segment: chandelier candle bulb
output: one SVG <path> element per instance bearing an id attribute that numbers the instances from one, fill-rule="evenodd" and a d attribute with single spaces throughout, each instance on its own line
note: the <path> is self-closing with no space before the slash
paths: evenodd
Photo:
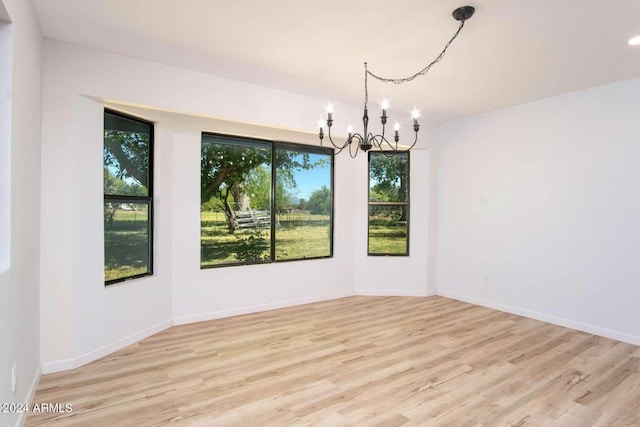
<path id="1" fill-rule="evenodd" d="M 389 106 L 389 104 L 388 100 L 384 99 L 381 104 L 382 111 L 381 122 L 384 126 L 386 124 L 387 118 L 387 110 Z"/>
<path id="2" fill-rule="evenodd" d="M 417 119 L 419 116 L 419 111 L 416 109 L 415 108 L 412 112 L 411 116 L 412 116 L 414 124 L 414 130 L 415 128 L 417 133 L 417 129 L 418 123 Z"/>
<path id="3" fill-rule="evenodd" d="M 381 104 L 382 112 L 382 118 L 385 118 L 387 117 L 387 110 L 389 107 L 389 103 L 386 99 L 384 100 L 383 100 Z M 384 119 L 383 120 L 383 125 L 384 123 Z"/>
<path id="4" fill-rule="evenodd" d="M 332 104 L 328 104 L 327 106 L 328 120 L 332 120 L 333 106 Z M 330 124 L 329 125 L 330 127 Z"/>

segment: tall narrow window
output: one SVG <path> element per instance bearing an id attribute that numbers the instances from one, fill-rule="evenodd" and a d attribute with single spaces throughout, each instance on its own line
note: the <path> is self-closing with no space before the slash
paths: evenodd
<path id="1" fill-rule="evenodd" d="M 104 236 L 105 254 L 104 273 L 106 285 L 152 274 L 153 270 L 153 135 L 153 124 L 115 111 L 104 110 L 104 137 L 103 160 L 104 190 Z"/>
<path id="2" fill-rule="evenodd" d="M 330 257 L 332 253 L 333 156 L 317 148 L 245 138 L 240 138 L 211 134 L 203 134 L 201 157 L 201 268 L 228 265 L 236 265 Z"/>
<path id="3" fill-rule="evenodd" d="M 409 152 L 394 153 L 378 152 L 369 152 L 369 180 L 368 255 L 409 255 Z"/>

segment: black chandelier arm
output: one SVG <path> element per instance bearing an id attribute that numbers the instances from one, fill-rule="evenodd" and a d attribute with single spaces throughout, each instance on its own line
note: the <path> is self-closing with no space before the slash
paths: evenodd
<path id="1" fill-rule="evenodd" d="M 399 140 L 392 142 L 388 141 L 383 135 L 370 135 L 370 140 L 375 142 L 374 146 L 379 150 L 384 151 L 383 142 L 391 150 L 395 152 L 408 152 L 416 145 L 418 137 L 418 131 L 415 126 L 418 126 L 419 130 L 419 125 L 416 125 L 414 125 L 414 140 L 408 148 L 404 149 L 399 149 L 398 145 Z"/>
<path id="2" fill-rule="evenodd" d="M 410 146 L 403 150 L 397 150 L 395 151 L 402 152 L 408 152 L 416 145 L 418 138 L 418 125 L 414 125 L 415 134 L 413 143 Z"/>
<path id="3" fill-rule="evenodd" d="M 414 74 L 414 75 L 402 78 L 385 78 L 377 75 L 368 70 L 367 64 L 365 62 L 365 76 L 369 75 L 376 79 L 386 83 L 391 82 L 395 84 L 400 84 L 414 80 L 416 77 L 427 74 L 431 67 L 442 60 L 447 50 L 452 43 L 457 37 L 460 33 L 464 26 L 465 20 L 461 20 L 459 26 L 457 30 L 452 37 L 447 43 L 444 48 L 440 53 L 434 60 L 421 70 Z M 366 106 L 366 99 L 365 104 Z M 366 87 L 366 81 L 365 84 Z"/>
<path id="4" fill-rule="evenodd" d="M 362 138 L 359 134 L 354 134 L 351 139 L 347 141 L 348 149 L 349 154 L 351 158 L 355 158 L 357 156 Z M 356 144 L 353 144 L 353 143 L 355 139 Z"/>
<path id="5" fill-rule="evenodd" d="M 352 145 L 349 145 L 349 149 L 348 151 L 351 158 L 356 158 L 357 155 L 359 150 L 357 145 L 356 144 L 355 148 L 356 146 L 355 151 L 352 152 Z"/>
<path id="6" fill-rule="evenodd" d="M 352 134 L 352 139 L 354 139 L 358 141 L 358 143 L 359 143 L 364 140 L 364 139 L 360 133 L 354 133 L 356 134 Z"/>
<path id="7" fill-rule="evenodd" d="M 372 148 L 376 148 L 379 147 L 380 142 L 378 141 L 377 136 L 372 134 L 373 133 L 369 133 L 367 137 L 367 141 L 372 145 Z"/>
<path id="8" fill-rule="evenodd" d="M 377 135 L 370 134 L 369 138 L 372 143 L 373 147 L 380 151 L 384 150 L 384 144 L 388 145 L 392 150 L 397 150 L 397 142 L 395 145 L 395 149 L 393 145 L 393 144 L 388 141 L 385 136 L 381 134 Z"/>
<path id="9" fill-rule="evenodd" d="M 329 125 L 327 135 L 330 142 L 336 151 L 334 151 L 333 155 L 338 155 L 344 150 L 348 148 L 348 151 L 351 158 L 355 158 L 357 156 L 361 142 L 366 140 L 358 133 L 352 134 L 350 139 L 349 137 L 343 145 L 336 144 L 333 140 L 331 134 L 331 128 Z M 322 138 L 321 140 L 321 149 L 322 147 Z"/>
<path id="10" fill-rule="evenodd" d="M 413 142 L 410 146 L 403 150 L 397 150 L 395 151 L 402 152 L 408 152 L 416 145 L 418 138 L 418 134 L 416 130 L 415 135 L 415 137 Z"/>
<path id="11" fill-rule="evenodd" d="M 333 140 L 331 134 L 331 126 L 328 126 L 327 135 L 330 142 L 332 144 L 335 149 L 339 149 L 340 151 L 346 147 L 348 144 L 349 146 L 349 140 L 348 140 L 342 145 L 336 144 Z M 321 141 L 322 143 L 322 138 Z"/>
<path id="12" fill-rule="evenodd" d="M 347 143 L 343 146 L 338 146 L 334 144 L 332 144 L 334 148 L 327 147 L 323 146 L 322 141 L 321 139 L 320 147 L 326 155 L 338 155 L 347 147 L 345 146 L 350 145 Z"/>
<path id="13" fill-rule="evenodd" d="M 328 154 L 339 155 L 344 149 L 344 147 L 338 149 L 336 149 L 329 153 L 326 154 Z"/>
<path id="14" fill-rule="evenodd" d="M 379 148 L 382 143 L 382 141 L 386 141 L 384 134 L 385 123 L 383 120 L 382 125 L 382 133 L 379 135 L 378 136 L 380 137 L 380 141 L 379 142 L 375 135 L 371 135 L 372 138 L 378 145 Z"/>
<path id="15" fill-rule="evenodd" d="M 385 135 L 377 135 L 373 136 L 372 134 L 372 138 L 376 141 L 375 147 L 378 149 L 383 150 L 383 144 L 386 144 L 389 148 L 393 150 L 397 150 L 398 143 L 397 142 L 393 143 L 389 142 L 384 136 Z"/>

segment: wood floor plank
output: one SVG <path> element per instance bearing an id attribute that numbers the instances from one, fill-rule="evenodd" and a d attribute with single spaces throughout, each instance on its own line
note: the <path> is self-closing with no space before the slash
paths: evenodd
<path id="1" fill-rule="evenodd" d="M 315 425 L 338 426 L 460 426 L 465 425 L 640 426 L 640 347 L 461 302 L 440 297 L 373 297 L 359 296 L 174 327 L 75 370 L 43 376 L 33 402 L 73 404 L 73 412 L 30 413 L 26 426 L 162 426 Z"/>

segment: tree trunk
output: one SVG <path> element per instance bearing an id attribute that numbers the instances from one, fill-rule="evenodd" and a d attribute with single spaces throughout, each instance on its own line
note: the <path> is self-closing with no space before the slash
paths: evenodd
<path id="1" fill-rule="evenodd" d="M 108 224 L 110 228 L 113 226 L 114 218 L 116 213 L 120 206 L 120 204 L 118 203 L 107 203 L 109 204 L 105 204 L 104 211 L 104 215 L 106 223 Z"/>
<path id="2" fill-rule="evenodd" d="M 201 204 L 208 202 L 213 196 L 217 194 L 220 189 L 221 184 L 222 184 L 229 174 L 231 169 L 227 167 L 221 167 L 214 178 L 213 181 L 201 188 Z"/>
<path id="3" fill-rule="evenodd" d="M 236 221 L 235 212 L 233 208 L 230 205 L 228 201 L 230 190 L 226 188 L 224 199 L 224 203 L 225 215 L 227 220 L 228 226 L 228 234 L 234 234 L 235 230 Z"/>
<path id="4" fill-rule="evenodd" d="M 120 142 L 112 138 L 108 137 L 103 140 L 110 153 L 116 158 L 121 168 L 125 170 L 128 174 L 139 182 L 142 186 L 146 187 L 148 186 L 147 171 L 142 171 L 138 169 L 123 150 Z"/>
<path id="5" fill-rule="evenodd" d="M 399 195 L 400 200 L 404 201 L 408 201 L 407 186 L 407 166 L 405 162 L 399 162 L 399 176 L 400 180 Z M 401 210 L 401 216 L 400 221 L 407 221 L 407 207 L 402 205 Z"/>
<path id="6" fill-rule="evenodd" d="M 250 211 L 250 205 L 251 199 L 247 193 L 245 188 L 242 183 L 237 183 L 239 184 L 235 185 L 231 191 L 234 197 L 235 201 L 235 211 Z"/>

